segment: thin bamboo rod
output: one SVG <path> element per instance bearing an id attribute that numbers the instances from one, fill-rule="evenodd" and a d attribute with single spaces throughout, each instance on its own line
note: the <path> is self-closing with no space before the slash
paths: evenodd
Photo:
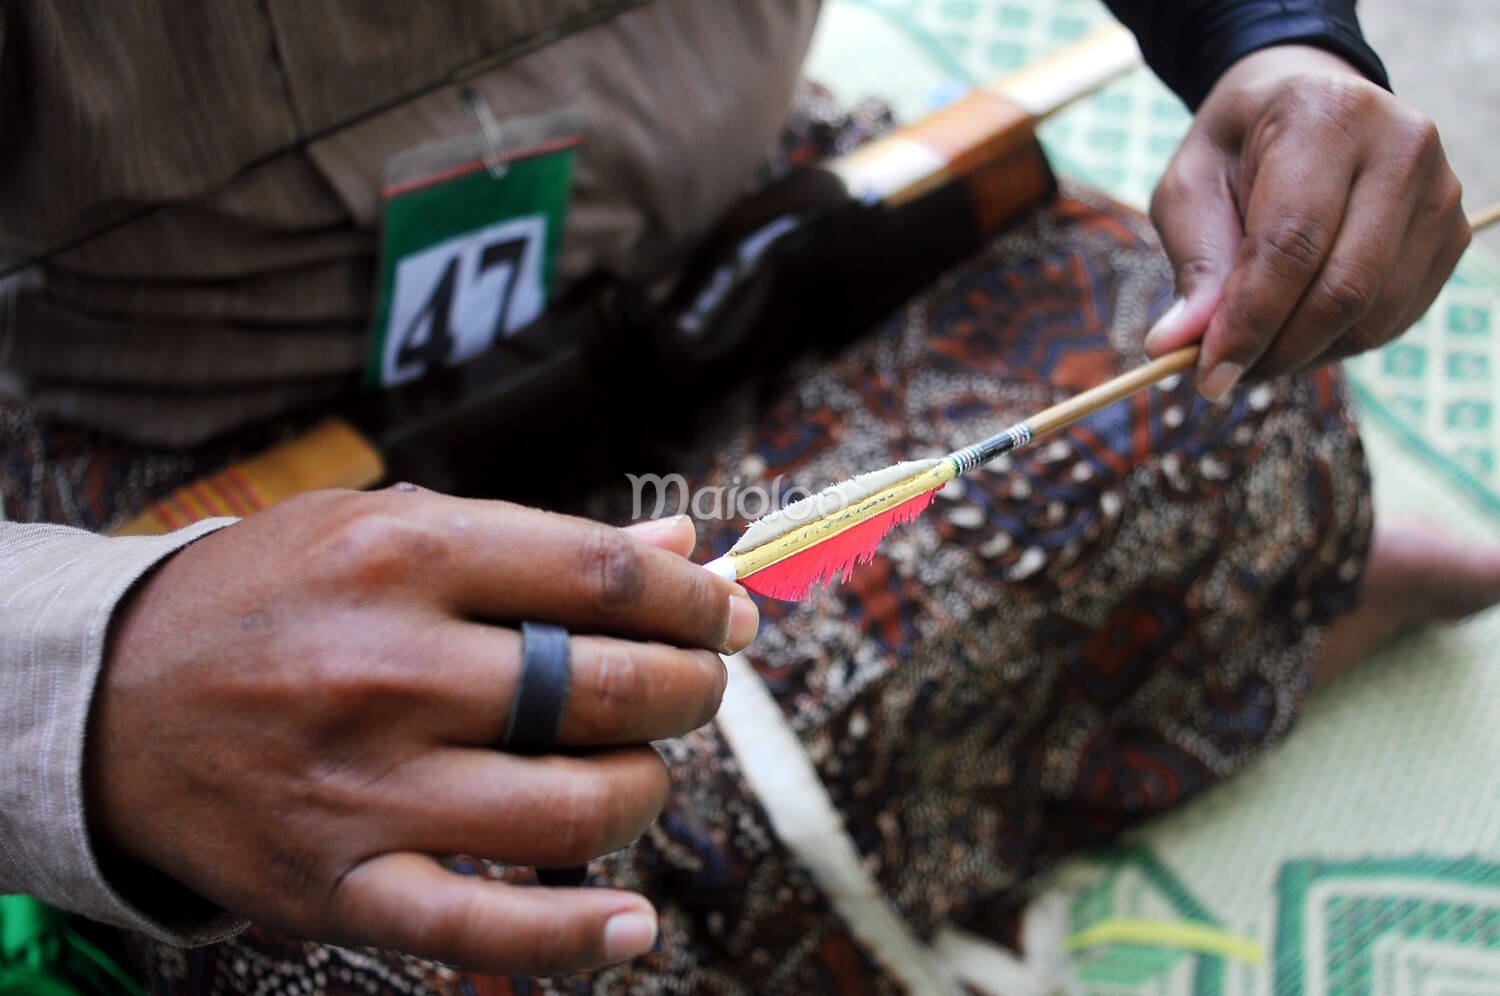
<path id="1" fill-rule="evenodd" d="M 1500 220 L 1500 200 L 1484 208 L 1469 218 L 1469 224 L 1473 232 L 1478 233 Z"/>
<path id="2" fill-rule="evenodd" d="M 1034 439 L 1039 439 L 1069 426 L 1089 415 L 1174 375 L 1183 373 L 1192 368 L 1199 356 L 1199 346 L 1190 346 L 1161 357 L 1085 391 L 1049 408 L 1028 420 Z"/>

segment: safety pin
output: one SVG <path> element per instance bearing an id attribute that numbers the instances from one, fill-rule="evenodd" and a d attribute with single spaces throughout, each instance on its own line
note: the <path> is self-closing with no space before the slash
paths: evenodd
<path id="1" fill-rule="evenodd" d="M 501 129 L 488 104 L 473 88 L 465 87 L 462 92 L 462 96 L 468 108 L 476 119 L 485 138 L 487 147 L 484 159 L 485 168 L 494 179 L 503 179 L 508 170 L 508 166 L 501 153 Z"/>

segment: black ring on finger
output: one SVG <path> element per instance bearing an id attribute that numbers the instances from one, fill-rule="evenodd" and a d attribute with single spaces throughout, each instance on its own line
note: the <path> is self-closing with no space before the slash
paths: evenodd
<path id="1" fill-rule="evenodd" d="M 568 632 L 561 627 L 543 623 L 523 622 L 521 626 L 522 668 L 516 695 L 513 700 L 506 728 L 500 745 L 502 749 L 519 753 L 535 753 L 547 750 L 554 746 L 570 688 L 571 666 Z"/>
<path id="2" fill-rule="evenodd" d="M 568 632 L 562 626 L 524 621 L 521 626 L 522 668 L 517 691 L 500 745 L 502 749 L 520 753 L 540 753 L 554 747 L 571 684 L 571 658 Z M 588 872 L 587 865 L 566 868 L 537 868 L 539 884 L 556 887 L 574 887 L 584 885 Z"/>

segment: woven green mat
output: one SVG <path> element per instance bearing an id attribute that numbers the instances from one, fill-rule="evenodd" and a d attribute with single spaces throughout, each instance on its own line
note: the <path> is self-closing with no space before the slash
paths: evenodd
<path id="1" fill-rule="evenodd" d="M 831 83 L 845 100 L 871 93 L 891 100 L 902 118 L 908 121 L 970 85 L 992 79 L 1067 44 L 1110 17 L 1099 0 L 831 0 L 810 61 L 810 76 Z M 1396 344 L 1347 364 L 1364 409 L 1418 446 L 1431 471 L 1444 475 L 1490 513 L 1500 513 L 1500 266 L 1471 250 L 1430 313 Z M 1142 208 L 1190 122 L 1185 108 L 1148 72 L 1141 69 L 1042 126 L 1042 139 L 1057 170 Z"/>

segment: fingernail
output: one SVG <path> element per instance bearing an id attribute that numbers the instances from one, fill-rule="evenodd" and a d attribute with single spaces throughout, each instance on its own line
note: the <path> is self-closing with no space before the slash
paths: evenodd
<path id="1" fill-rule="evenodd" d="M 628 525 L 625 529 L 635 537 L 647 542 L 657 541 L 669 537 L 682 528 L 682 522 L 687 521 L 687 515 L 678 515 L 667 518 L 646 520 Z"/>
<path id="2" fill-rule="evenodd" d="M 729 597 L 729 620 L 726 636 L 721 648 L 724 653 L 736 653 L 750 644 L 758 633 L 759 621 L 758 609 L 748 595 L 737 592 Z"/>
<path id="3" fill-rule="evenodd" d="M 605 956 L 617 961 L 643 954 L 650 951 L 655 942 L 658 928 L 656 914 L 642 911 L 633 911 L 614 915 L 606 923 L 604 931 Z"/>
<path id="4" fill-rule="evenodd" d="M 1200 379 L 1199 388 L 1200 394 L 1209 402 L 1218 402 L 1234 388 L 1245 372 L 1245 368 L 1237 363 L 1222 361 L 1216 365 Z"/>
<path id="5" fill-rule="evenodd" d="M 1144 340 L 1144 347 L 1148 353 L 1155 353 L 1158 347 L 1166 348 L 1164 341 L 1171 334 L 1177 330 L 1177 325 L 1186 309 L 1187 303 L 1186 299 L 1182 297 L 1177 297 L 1171 306 L 1156 322 L 1148 332 Z"/>

